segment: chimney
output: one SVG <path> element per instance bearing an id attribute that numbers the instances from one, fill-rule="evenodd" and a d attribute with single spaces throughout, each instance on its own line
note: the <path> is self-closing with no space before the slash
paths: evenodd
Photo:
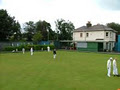
<path id="1" fill-rule="evenodd" d="M 88 23 L 86 25 L 88 28 L 92 26 L 91 22 L 89 20 Z"/>

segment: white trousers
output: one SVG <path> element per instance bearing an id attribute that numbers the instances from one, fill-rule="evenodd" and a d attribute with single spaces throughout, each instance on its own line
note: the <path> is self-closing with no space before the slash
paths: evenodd
<path id="1" fill-rule="evenodd" d="M 107 76 L 110 77 L 111 72 L 111 68 L 108 68 L 108 71 Z"/>
<path id="2" fill-rule="evenodd" d="M 50 52 L 50 49 L 48 49 L 48 52 Z"/>
<path id="3" fill-rule="evenodd" d="M 33 55 L 33 52 L 31 52 L 31 55 Z"/>
<path id="4" fill-rule="evenodd" d="M 118 75 L 118 71 L 117 67 L 113 67 L 113 75 Z"/>
<path id="5" fill-rule="evenodd" d="M 56 58 L 56 54 L 54 54 L 53 56 L 54 60 Z"/>

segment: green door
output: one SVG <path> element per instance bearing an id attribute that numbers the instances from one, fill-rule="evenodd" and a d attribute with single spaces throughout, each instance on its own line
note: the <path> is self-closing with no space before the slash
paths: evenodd
<path id="1" fill-rule="evenodd" d="M 103 43 L 98 43 L 98 51 L 103 51 Z"/>

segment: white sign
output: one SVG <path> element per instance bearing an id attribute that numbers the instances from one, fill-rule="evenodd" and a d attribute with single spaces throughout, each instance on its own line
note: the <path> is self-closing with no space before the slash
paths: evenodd
<path id="1" fill-rule="evenodd" d="M 77 45 L 78 48 L 87 48 L 87 43 L 82 42 L 78 42 Z"/>

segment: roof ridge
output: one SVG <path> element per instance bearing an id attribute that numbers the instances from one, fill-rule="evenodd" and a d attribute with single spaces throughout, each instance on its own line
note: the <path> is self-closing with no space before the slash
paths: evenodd
<path id="1" fill-rule="evenodd" d="M 104 31 L 102 30 L 107 31 L 115 31 L 115 30 L 105 25 L 101 24 L 96 24 L 98 25 L 94 25 L 90 27 L 84 26 L 78 28 L 73 31 Z"/>

